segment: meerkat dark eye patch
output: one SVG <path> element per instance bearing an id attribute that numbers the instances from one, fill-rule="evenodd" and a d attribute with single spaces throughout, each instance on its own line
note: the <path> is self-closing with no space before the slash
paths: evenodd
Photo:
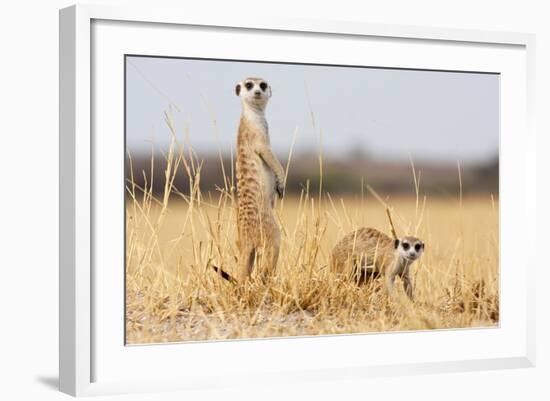
<path id="1" fill-rule="evenodd" d="M 402 246 L 404 250 L 408 250 L 410 248 L 410 244 L 405 242 L 404 243 L 403 241 Z"/>
<path id="2" fill-rule="evenodd" d="M 261 82 L 259 86 L 260 86 L 261 90 L 265 92 L 267 88 L 268 84 L 267 86 L 267 83 L 263 82 Z"/>
<path id="3" fill-rule="evenodd" d="M 419 243 L 417 243 L 414 248 L 415 248 L 415 249 L 418 253 L 423 247 L 423 245 Z"/>
<path id="4" fill-rule="evenodd" d="M 251 90 L 253 87 L 254 86 L 252 82 L 247 82 L 246 81 L 245 86 L 247 90 Z"/>

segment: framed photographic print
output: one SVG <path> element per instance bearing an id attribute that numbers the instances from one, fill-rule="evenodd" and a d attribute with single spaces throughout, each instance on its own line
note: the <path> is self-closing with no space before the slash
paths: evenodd
<path id="1" fill-rule="evenodd" d="M 248 379 L 259 383 L 348 378 L 532 366 L 534 362 L 534 251 L 523 233 L 534 231 L 534 135 L 529 125 L 534 80 L 532 35 L 271 18 L 247 21 L 233 15 L 220 18 L 138 9 L 116 9 L 100 6 L 74 6 L 60 11 L 60 387 L 63 392 L 80 395 L 243 385 Z"/>

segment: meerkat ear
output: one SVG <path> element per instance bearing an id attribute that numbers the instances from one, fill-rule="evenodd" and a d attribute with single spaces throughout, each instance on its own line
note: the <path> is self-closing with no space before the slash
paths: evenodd
<path id="1" fill-rule="evenodd" d="M 240 95 L 241 85 L 242 84 L 237 84 L 235 88 L 235 92 L 238 97 Z"/>
<path id="2" fill-rule="evenodd" d="M 268 86 L 268 97 L 270 98 L 272 95 L 272 91 L 271 86 Z"/>
<path id="3" fill-rule="evenodd" d="M 399 239 L 395 239 L 394 244 L 394 248 L 397 249 L 399 245 L 400 241 Z"/>

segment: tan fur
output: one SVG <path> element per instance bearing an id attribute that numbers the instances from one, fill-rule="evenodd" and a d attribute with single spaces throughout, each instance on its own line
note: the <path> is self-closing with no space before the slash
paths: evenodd
<path id="1" fill-rule="evenodd" d="M 388 292 L 393 293 L 394 281 L 396 276 L 401 277 L 408 296 L 413 299 L 413 291 L 410 276 L 410 267 L 414 261 L 408 260 L 401 255 L 397 248 L 398 244 L 405 242 L 412 245 L 422 244 L 422 250 L 419 255 L 423 252 L 424 245 L 418 238 L 407 236 L 396 241 L 385 234 L 373 228 L 361 228 L 344 236 L 333 249 L 331 255 L 331 270 L 338 274 L 355 280 L 360 283 L 371 277 L 384 276 Z"/>
<path id="2" fill-rule="evenodd" d="M 331 256 L 331 267 L 335 272 L 349 274 L 354 266 L 359 267 L 368 267 L 379 272 L 383 271 L 383 268 L 394 259 L 394 242 L 390 237 L 375 229 L 371 228 L 361 228 L 357 230 L 349 233 L 341 239 L 333 249 Z"/>

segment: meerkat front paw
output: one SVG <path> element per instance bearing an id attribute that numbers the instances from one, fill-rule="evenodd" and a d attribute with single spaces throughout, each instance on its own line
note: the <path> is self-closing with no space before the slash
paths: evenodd
<path id="1" fill-rule="evenodd" d="M 279 181 L 277 181 L 276 184 L 276 188 L 275 188 L 277 193 L 279 197 L 279 198 L 283 198 L 284 191 L 284 187 L 282 183 Z"/>

